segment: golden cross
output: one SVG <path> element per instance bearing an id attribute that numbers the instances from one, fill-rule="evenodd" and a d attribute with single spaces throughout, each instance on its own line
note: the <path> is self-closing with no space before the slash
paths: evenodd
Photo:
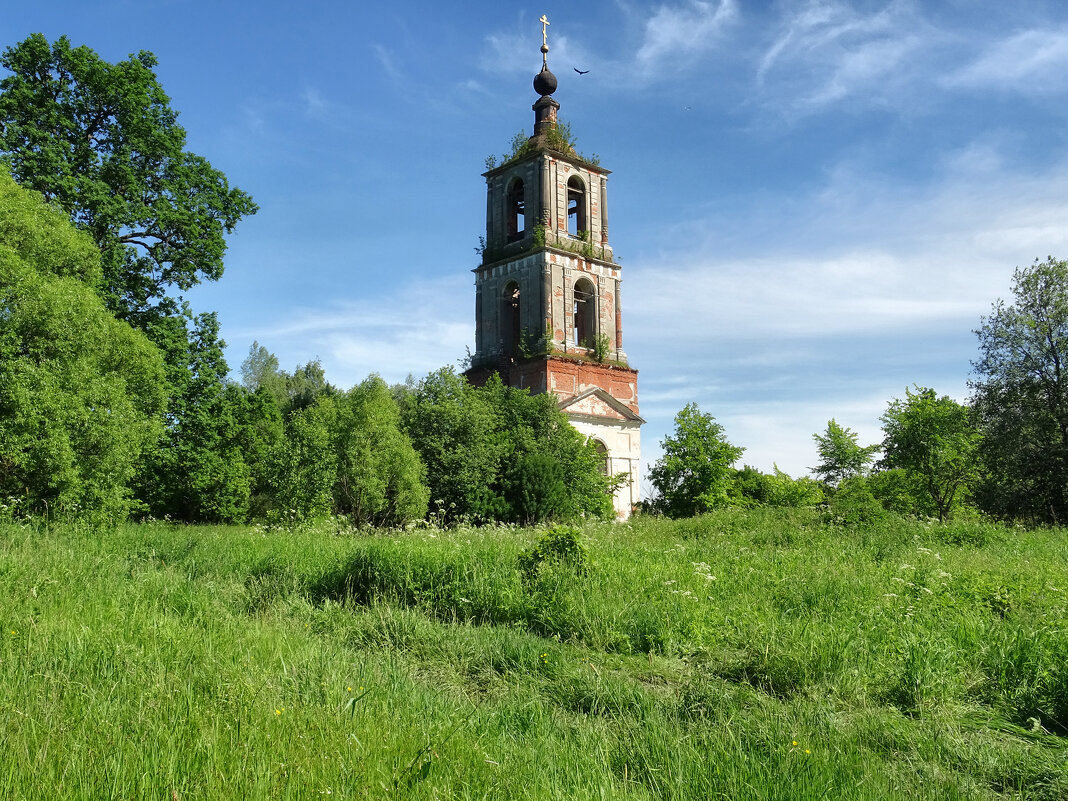
<path id="1" fill-rule="evenodd" d="M 543 31 L 543 46 L 547 46 L 547 26 L 550 24 L 546 16 L 544 13 L 538 21 L 542 23 Z"/>

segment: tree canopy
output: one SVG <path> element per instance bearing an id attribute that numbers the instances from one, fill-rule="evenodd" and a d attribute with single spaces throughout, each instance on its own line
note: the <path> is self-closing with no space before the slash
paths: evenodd
<path id="1" fill-rule="evenodd" d="M 725 439 L 723 429 L 710 414 L 701 413 L 696 403 L 690 403 L 675 416 L 675 435 L 662 440 L 663 454 L 650 471 L 650 479 L 659 496 L 653 501 L 656 508 L 673 517 L 693 516 L 728 504 L 733 478 L 732 466 L 744 452 L 744 448 L 734 446 Z"/>
<path id="2" fill-rule="evenodd" d="M 976 332 L 981 356 L 974 364 L 973 403 L 986 437 L 982 450 L 986 473 L 979 497 L 985 508 L 999 515 L 1028 517 L 1052 522 L 1068 520 L 1068 262 L 1051 258 L 1014 271 L 1011 304 L 999 299 Z"/>
<path id="3" fill-rule="evenodd" d="M 77 226 L 88 232 L 102 253 L 104 299 L 115 314 L 144 327 L 147 319 L 178 310 L 175 301 L 167 298 L 168 289 L 186 290 L 203 279 L 216 280 L 222 275 L 225 237 L 241 218 L 257 211 L 250 195 L 229 186 L 227 178 L 204 158 L 185 150 L 186 136 L 153 70 L 157 62 L 153 54 L 144 50 L 115 65 L 104 61 L 88 46 L 73 47 L 65 36 L 50 44 L 42 34 L 34 34 L 0 55 L 0 65 L 12 73 L 0 81 L 0 155 L 15 179 L 65 210 Z"/>
<path id="4" fill-rule="evenodd" d="M 130 505 L 129 483 L 142 450 L 156 443 L 165 396 L 163 367 L 159 352 L 144 335 L 111 316 L 90 285 L 99 274 L 99 254 L 85 235 L 74 230 L 64 216 L 49 207 L 37 193 L 19 187 L 0 169 L 0 497 L 17 501 L 34 511 L 58 511 L 103 518 L 123 517 Z"/>
<path id="5" fill-rule="evenodd" d="M 978 475 L 977 454 L 981 435 L 972 422 L 970 409 L 947 396 L 938 397 L 933 389 L 917 387 L 915 392 L 906 389 L 906 399 L 892 399 L 882 417 L 884 432 L 882 467 L 899 468 L 918 479 L 931 500 L 941 520 L 945 520 Z"/>
<path id="6" fill-rule="evenodd" d="M 580 516 L 611 517 L 610 479 L 601 472 L 602 459 L 593 445 L 574 429 L 556 406 L 553 395 L 536 395 L 504 385 L 496 374 L 482 387 L 474 387 L 448 367 L 435 372 L 402 393 L 403 426 L 426 465 L 432 510 L 445 520 L 537 522 L 548 519 L 565 519 Z"/>
<path id="7" fill-rule="evenodd" d="M 833 418 L 828 421 L 826 432 L 822 435 L 813 434 L 821 462 L 811 470 L 821 480 L 833 487 L 849 477 L 864 475 L 873 460 L 879 445 L 863 446 L 858 445 L 858 434 L 847 427 L 843 428 Z"/>

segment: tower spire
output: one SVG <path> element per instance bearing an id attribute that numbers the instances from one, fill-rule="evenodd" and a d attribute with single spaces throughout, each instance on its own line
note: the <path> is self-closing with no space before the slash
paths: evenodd
<path id="1" fill-rule="evenodd" d="M 536 92 L 541 96 L 532 107 L 535 113 L 535 119 L 533 137 L 538 137 L 556 126 L 559 103 L 551 96 L 558 86 L 557 78 L 547 67 L 547 56 L 549 49 L 547 42 L 547 28 L 549 24 L 547 17 L 543 14 L 539 21 L 542 26 L 543 42 L 540 49 L 543 57 L 543 65 L 540 72 L 534 77 L 533 86 Z"/>
<path id="2" fill-rule="evenodd" d="M 543 14 L 539 21 L 542 25 L 543 43 L 541 47 L 541 51 L 543 55 L 543 69 L 547 69 L 547 53 L 549 52 L 549 48 L 547 44 L 547 28 L 550 24 L 545 14 Z"/>

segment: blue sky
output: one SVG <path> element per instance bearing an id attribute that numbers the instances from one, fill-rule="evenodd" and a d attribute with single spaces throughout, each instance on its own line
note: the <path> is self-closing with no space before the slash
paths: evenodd
<path id="1" fill-rule="evenodd" d="M 254 196 L 262 209 L 233 235 L 222 280 L 189 293 L 196 310 L 218 310 L 232 368 L 237 368 L 255 339 L 291 368 L 318 356 L 332 382 L 347 388 L 373 371 L 394 382 L 461 360 L 473 342 L 473 252 L 485 225 L 484 159 L 504 152 L 516 131 L 530 132 L 542 13 L 549 17 L 549 64 L 561 82 L 555 96 L 584 153 L 596 153 L 609 170 L 610 239 L 623 266 L 624 345 L 639 376 L 644 454 L 652 461 L 678 410 L 691 400 L 716 417 L 753 466 L 801 475 L 817 460 L 812 438 L 832 416 L 874 443 L 887 401 L 917 383 L 964 400 L 980 317 L 1009 290 L 1013 267 L 1068 251 L 1068 4 L 1061 2 L 872 2 L 707 0 L 547 2 L 393 3 L 56 0 L 8 7 L 0 21 L 0 41 L 7 47 L 34 31 L 88 45 L 112 62 L 144 48 L 158 55 L 158 73 L 196 151 Z"/>

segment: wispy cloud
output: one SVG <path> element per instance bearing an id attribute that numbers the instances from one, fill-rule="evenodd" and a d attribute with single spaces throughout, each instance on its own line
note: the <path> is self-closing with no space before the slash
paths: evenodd
<path id="1" fill-rule="evenodd" d="M 756 74 L 758 86 L 779 105 L 784 104 L 795 113 L 810 112 L 845 99 L 861 97 L 868 102 L 885 102 L 887 95 L 896 92 L 916 75 L 916 57 L 927 53 L 940 35 L 916 13 L 910 2 L 892 2 L 874 13 L 862 13 L 848 3 L 831 0 L 811 0 L 798 9 L 791 8 L 784 14 L 774 39 L 759 59 Z"/>
<path id="2" fill-rule="evenodd" d="M 1054 30 L 1032 29 L 1021 31 L 992 42 L 973 60 L 945 78 L 943 83 L 950 88 L 998 89 L 1030 94 L 1049 94 L 1063 92 L 1068 86 L 1068 27 Z"/>
<path id="3" fill-rule="evenodd" d="M 690 247 L 644 261 L 626 275 L 626 324 L 631 356 L 645 383 L 640 398 L 651 441 L 643 448 L 646 465 L 656 459 L 655 440 L 671 428 L 671 416 L 689 400 L 719 418 L 732 442 L 748 447 L 744 461 L 770 470 L 772 460 L 796 476 L 815 460 L 811 434 L 821 430 L 831 416 L 861 431 L 865 441 L 878 440 L 878 419 L 890 397 L 899 397 L 915 381 L 963 399 L 975 343 L 971 332 L 996 298 L 1007 296 L 1012 269 L 1048 254 L 1068 253 L 1068 162 L 1036 175 L 1002 171 L 994 143 L 982 142 L 949 155 L 929 187 L 896 186 L 853 165 L 833 172 L 826 186 L 794 202 L 764 206 L 740 235 L 749 243 L 738 256 L 725 255 L 720 231 L 710 219 L 705 237 L 693 226 Z"/>
<path id="4" fill-rule="evenodd" d="M 410 370 L 418 377 L 456 360 L 471 343 L 473 326 L 467 315 L 441 313 L 443 309 L 469 309 L 470 284 L 463 276 L 399 287 L 394 294 L 367 301 L 338 301 L 315 307 L 295 308 L 269 326 L 259 326 L 254 334 L 238 331 L 231 335 L 237 340 L 256 338 L 278 355 L 282 365 L 304 363 L 313 353 L 329 365 L 330 380 L 344 388 L 353 385 L 375 371 L 391 382 L 402 381 Z"/>
<path id="5" fill-rule="evenodd" d="M 490 34 L 485 37 L 485 46 L 481 59 L 481 67 L 489 73 L 529 73 L 532 77 L 540 67 L 538 61 L 540 42 L 539 28 L 534 27 L 529 19 L 523 18 L 518 26 L 512 30 Z M 555 33 L 550 26 L 548 33 L 549 53 L 547 58 L 550 69 L 558 74 L 576 64 L 588 64 L 591 60 L 588 54 L 567 35 Z"/>
<path id="6" fill-rule="evenodd" d="M 665 69 L 684 63 L 721 44 L 721 35 L 729 25 L 737 19 L 739 15 L 735 0 L 720 0 L 716 2 L 705 2 L 701 0 L 691 0 L 681 5 L 661 5 L 654 11 L 645 24 L 642 42 L 636 51 L 636 59 L 640 72 L 647 78 L 655 77 Z"/>
<path id="7" fill-rule="evenodd" d="M 322 118 L 327 115 L 329 111 L 329 104 L 318 89 L 311 87 L 306 87 L 302 93 L 302 98 L 304 103 L 305 111 L 309 116 Z"/>
<path id="8" fill-rule="evenodd" d="M 906 326 L 932 327 L 967 324 L 995 298 L 1012 267 L 1051 252 L 1068 252 L 1068 190 L 1068 164 L 1032 177 L 999 172 L 989 146 L 982 146 L 983 158 L 949 158 L 943 180 L 925 188 L 895 187 L 884 180 L 844 168 L 832 175 L 828 184 L 810 196 L 778 208 L 766 207 L 747 235 L 754 241 L 768 241 L 762 249 L 749 247 L 745 258 L 708 258 L 708 253 L 723 253 L 716 228 L 695 237 L 694 251 L 664 253 L 662 263 L 648 264 L 628 278 L 628 291 L 643 299 L 631 314 L 659 321 L 643 337 L 683 339 L 697 332 L 674 330 L 694 324 L 709 337 L 749 329 L 758 318 L 762 333 L 776 337 L 887 332 Z"/>

